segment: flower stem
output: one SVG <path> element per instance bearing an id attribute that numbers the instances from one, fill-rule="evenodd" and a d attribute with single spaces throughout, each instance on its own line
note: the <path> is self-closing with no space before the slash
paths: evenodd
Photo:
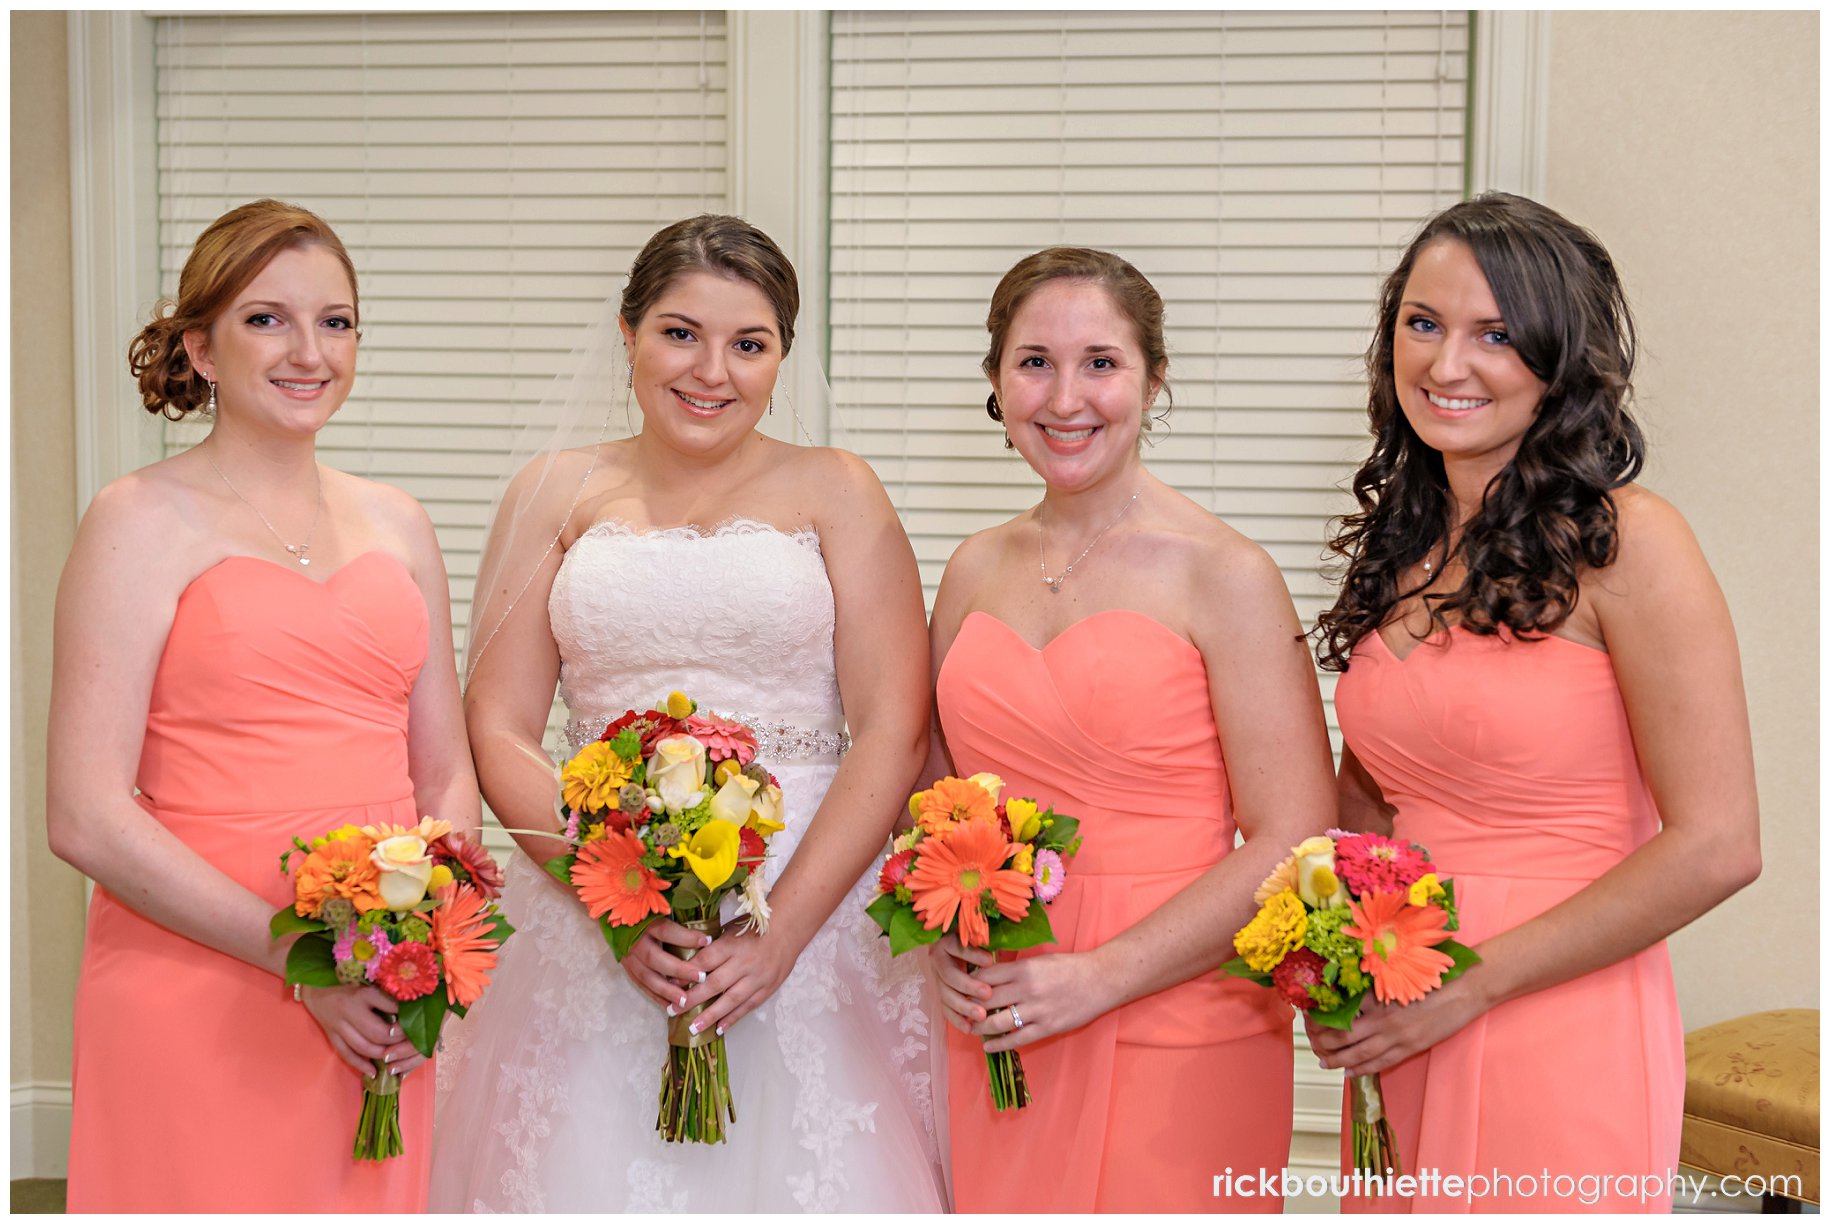
<path id="1" fill-rule="evenodd" d="M 399 1095 L 401 1081 L 382 1064 L 377 1063 L 375 1074 L 363 1078 L 364 1095 L 353 1147 L 353 1157 L 359 1160 L 380 1161 L 403 1155 L 404 1147 L 399 1121 Z"/>
<path id="2" fill-rule="evenodd" d="M 725 1141 L 725 1123 L 737 1120 L 730 1086 L 724 1037 L 713 1032 L 691 1032 L 691 1025 L 704 1009 L 702 1005 L 672 1019 L 669 1025 L 669 1049 L 660 1092 L 657 1129 L 668 1142 L 721 1143 Z M 690 920 L 675 918 L 685 927 L 717 938 L 721 928 L 716 912 Z M 689 961 L 698 948 L 673 948 L 676 955 Z"/>
<path id="3" fill-rule="evenodd" d="M 1023 1066 L 1018 1052 L 1013 1050 L 985 1054 L 993 1106 L 997 1111 L 1026 1108 L 1032 1100 Z"/>

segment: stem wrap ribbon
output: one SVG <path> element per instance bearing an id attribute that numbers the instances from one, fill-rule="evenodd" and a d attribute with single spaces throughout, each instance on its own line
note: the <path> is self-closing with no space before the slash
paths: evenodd
<path id="1" fill-rule="evenodd" d="M 705 1009 L 707 1005 L 701 1004 L 670 1020 L 668 1026 L 668 1040 L 671 1047 L 697 1050 L 719 1037 L 714 1027 L 694 1034 L 689 1031 L 691 1024 Z M 714 913 L 694 920 L 678 923 L 690 930 L 708 935 L 715 940 L 720 935 L 722 928 L 718 915 Z M 679 947 L 667 945 L 680 959 L 690 961 L 701 949 L 697 947 Z"/>

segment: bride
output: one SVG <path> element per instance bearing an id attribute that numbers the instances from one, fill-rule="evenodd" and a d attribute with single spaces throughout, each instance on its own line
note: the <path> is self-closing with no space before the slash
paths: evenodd
<path id="1" fill-rule="evenodd" d="M 758 431 L 792 340 L 799 295 L 792 266 L 768 236 L 735 217 L 702 215 L 659 231 L 636 258 L 620 301 L 616 397 L 639 405 L 643 428 L 632 438 L 543 455 L 514 478 L 493 526 L 478 585 L 465 711 L 483 793 L 520 846 L 507 871 L 506 905 L 517 928 L 484 1002 L 447 1031 L 430 1205 L 432 1211 L 937 1211 L 945 1206 L 929 1061 L 932 1039 L 920 969 L 895 961 L 863 908 L 874 889 L 875 864 L 924 759 L 929 717 L 924 619 L 915 558 L 882 487 L 866 464 L 847 452 L 779 443 Z M 540 741 L 556 683 L 568 708 L 567 753 L 598 737 L 608 720 L 682 689 L 711 711 L 749 721 L 786 800 L 786 829 L 771 840 L 767 932 L 727 929 L 688 963 L 668 951 L 706 938 L 657 919 L 619 965 L 579 901 L 538 867 L 558 852 L 555 773 Z M 700 1023 L 725 1033 L 736 1116 L 724 1145 L 666 1144 L 654 1130 L 668 1016 L 705 1003 Z"/>

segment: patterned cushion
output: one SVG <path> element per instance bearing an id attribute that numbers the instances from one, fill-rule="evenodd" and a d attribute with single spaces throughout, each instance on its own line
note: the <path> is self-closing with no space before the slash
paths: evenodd
<path id="1" fill-rule="evenodd" d="M 1686 1035 L 1687 1082 L 1680 1158 L 1683 1164 L 1719 1175 L 1752 1178 L 1797 1174 L 1803 1183 L 1803 1199 L 1818 1203 L 1819 1013 L 1817 1009 L 1786 1009 L 1748 1015 L 1697 1030 Z"/>

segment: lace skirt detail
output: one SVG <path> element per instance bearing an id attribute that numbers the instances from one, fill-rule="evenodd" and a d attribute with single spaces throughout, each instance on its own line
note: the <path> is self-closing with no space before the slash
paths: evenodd
<path id="1" fill-rule="evenodd" d="M 929 985 L 914 957 L 891 961 L 886 941 L 863 911 L 873 889 L 874 869 L 861 879 L 808 945 L 779 991 L 726 1033 L 737 1118 L 724 1145 L 673 1145 L 654 1131 L 667 1022 L 662 1009 L 630 982 L 579 903 L 517 852 L 509 866 L 505 906 L 517 928 L 488 995 L 464 1021 L 448 1021 L 446 1052 L 438 1062 L 439 1109 L 430 1205 L 432 1211 L 940 1211 L 946 1206 L 932 1095 L 938 1082 Z M 803 829 L 833 773 L 832 766 L 788 766 L 783 789 L 812 799 L 798 815 Z"/>

